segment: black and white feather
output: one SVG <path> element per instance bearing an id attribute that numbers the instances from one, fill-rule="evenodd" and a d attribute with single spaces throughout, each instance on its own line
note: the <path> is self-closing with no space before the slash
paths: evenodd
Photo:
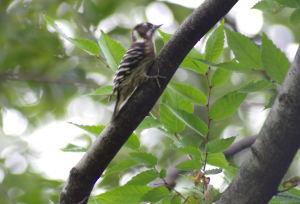
<path id="1" fill-rule="evenodd" d="M 109 99 L 110 100 L 113 94 L 117 91 L 117 98 L 115 107 L 113 115 L 113 120 L 118 114 L 120 109 L 120 105 L 129 97 L 135 88 L 139 86 L 150 78 L 154 78 L 147 75 L 147 73 L 153 62 L 155 58 L 155 47 L 153 42 L 154 32 L 162 25 L 156 26 L 150 23 L 141 23 L 134 28 L 131 33 L 133 43 L 127 51 L 123 57 L 118 68 L 114 77 L 114 87 Z"/>

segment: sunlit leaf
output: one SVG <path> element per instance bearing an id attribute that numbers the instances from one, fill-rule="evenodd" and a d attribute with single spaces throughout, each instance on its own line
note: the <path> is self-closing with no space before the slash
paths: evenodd
<path id="1" fill-rule="evenodd" d="M 166 171 L 166 169 L 162 168 L 159 174 L 159 177 L 162 179 L 166 177 L 167 176 Z"/>
<path id="2" fill-rule="evenodd" d="M 170 88 L 175 92 L 181 96 L 188 101 L 195 104 L 201 105 L 205 105 L 207 101 L 207 99 L 205 95 L 199 90 L 194 87 L 189 85 L 172 82 L 170 82 L 168 86 Z"/>
<path id="3" fill-rule="evenodd" d="M 220 56 L 222 54 L 224 42 L 224 32 L 223 34 L 224 26 L 224 20 L 222 20 L 222 22 L 218 28 L 214 30 L 207 40 L 205 50 L 205 58 L 206 60 L 214 63 Z"/>
<path id="4" fill-rule="evenodd" d="M 67 40 L 76 46 L 83 50 L 92 55 L 98 55 L 100 51 L 99 46 L 94 42 L 90 40 L 78 39 L 74 39 L 66 36 L 58 27 L 55 23 L 50 17 L 43 14 L 44 18 L 48 25 L 58 32 L 58 33 L 62 36 Z"/>
<path id="5" fill-rule="evenodd" d="M 191 146 L 185 146 L 187 147 L 179 148 L 175 148 L 175 150 L 185 154 L 187 154 L 197 158 L 201 158 L 201 153 L 199 149 L 200 148 L 198 148 Z"/>
<path id="6" fill-rule="evenodd" d="M 102 126 L 96 126 L 80 125 L 76 124 L 69 122 L 69 123 L 78 127 L 95 136 L 98 137 L 101 132 L 102 132 L 105 127 L 106 126 L 100 125 Z"/>
<path id="7" fill-rule="evenodd" d="M 196 148 L 199 148 L 200 144 L 204 141 L 204 138 L 199 136 L 200 135 L 197 135 L 193 133 L 188 133 L 181 139 L 180 143 L 182 147 L 192 146 Z"/>
<path id="8" fill-rule="evenodd" d="M 157 202 L 164 198 L 169 196 L 169 191 L 166 187 L 162 186 L 158 186 L 157 188 L 152 189 L 152 190 L 147 192 L 140 200 L 139 202 Z"/>
<path id="9" fill-rule="evenodd" d="M 158 179 L 158 175 L 156 171 L 152 169 L 144 171 L 139 174 L 135 176 L 129 181 L 125 184 L 128 185 L 135 185 L 142 186 L 146 185 L 151 182 L 155 180 L 157 177 Z"/>
<path id="10" fill-rule="evenodd" d="M 213 74 L 211 78 L 211 85 L 213 88 L 217 88 L 225 84 L 225 83 L 230 77 L 232 73 L 232 71 L 221 69 L 218 68 Z"/>
<path id="11" fill-rule="evenodd" d="M 227 38 L 227 42 L 231 50 L 232 50 L 234 54 L 236 59 L 243 65 L 249 68 L 257 70 L 263 70 L 263 67 L 261 59 L 261 53 L 257 46 L 249 38 L 242 34 L 230 31 L 229 30 L 225 28 L 225 30 Z"/>
<path id="12" fill-rule="evenodd" d="M 101 175 L 101 177 L 104 177 L 110 174 L 120 171 L 130 168 L 134 166 L 139 165 L 139 163 L 134 161 L 135 160 L 129 159 L 122 161 L 116 165 L 106 169 L 104 173 L 104 174 Z"/>
<path id="13" fill-rule="evenodd" d="M 209 117 L 214 120 L 220 120 L 226 118 L 230 116 L 235 112 L 245 99 L 246 99 L 247 95 L 246 93 L 242 93 L 230 92 L 226 94 L 215 100 L 215 101 L 211 106 L 209 113 Z"/>
<path id="14" fill-rule="evenodd" d="M 101 30 L 101 35 L 99 39 L 98 38 L 98 42 L 103 53 L 106 59 L 108 64 L 113 71 L 116 71 L 121 61 L 123 56 L 126 52 L 124 48 L 117 42 L 112 39 L 106 34 L 102 31 Z"/>
<path id="15" fill-rule="evenodd" d="M 264 107 L 264 109 L 271 108 L 272 108 L 273 105 L 276 99 L 277 95 L 278 94 L 274 94 L 274 95 L 270 97 L 268 104 Z"/>
<path id="16" fill-rule="evenodd" d="M 291 13 L 289 21 L 291 25 L 294 25 L 292 26 L 297 27 L 299 25 L 300 21 L 300 9 L 296 9 Z"/>
<path id="17" fill-rule="evenodd" d="M 128 139 L 124 145 L 124 147 L 126 147 L 133 150 L 137 150 L 140 146 L 140 143 L 138 138 L 133 132 L 130 137 Z"/>
<path id="18" fill-rule="evenodd" d="M 222 169 L 214 169 L 210 170 L 207 170 L 203 173 L 206 175 L 213 174 L 217 174 L 222 172 Z"/>
<path id="19" fill-rule="evenodd" d="M 294 8 L 300 8 L 300 3 L 296 0 L 275 0 L 276 2 L 287 7 Z"/>
<path id="20" fill-rule="evenodd" d="M 105 192 L 105 193 L 95 196 L 95 197 L 99 203 L 104 204 L 134 204 L 138 203 L 141 198 L 148 192 L 152 190 L 152 188 L 148 186 L 138 186 L 130 185 L 126 185 L 124 186 L 120 186 L 113 189 Z"/>
<path id="21" fill-rule="evenodd" d="M 152 117 L 147 116 L 146 118 L 145 116 L 145 118 L 136 129 L 137 130 L 141 130 L 145 129 L 154 128 L 162 125 L 161 124 L 159 121 Z"/>
<path id="22" fill-rule="evenodd" d="M 173 134 L 176 132 L 178 133 L 184 130 L 186 125 L 173 114 L 167 107 L 162 104 L 160 104 L 159 109 L 160 121 L 168 131 L 169 132 L 172 134 Z"/>
<path id="23" fill-rule="evenodd" d="M 183 110 L 189 113 L 193 113 L 194 109 L 194 107 L 191 102 L 190 102 L 186 100 L 174 91 L 171 88 L 167 87 L 164 92 L 162 98 L 162 102 L 164 103 L 168 103 L 169 105 L 178 109 Z"/>
<path id="24" fill-rule="evenodd" d="M 157 158 L 151 154 L 150 153 L 140 152 L 133 152 L 129 153 L 129 154 L 134 161 L 147 167 L 147 168 L 151 168 L 156 165 L 157 165 Z"/>
<path id="25" fill-rule="evenodd" d="M 87 148 L 79 146 L 69 143 L 65 148 L 61 148 L 62 151 L 65 152 L 86 152 L 87 150 Z"/>
<path id="26" fill-rule="evenodd" d="M 273 82 L 266 80 L 259 80 L 261 81 L 254 82 L 247 85 L 239 90 L 237 91 L 240 93 L 244 93 L 257 92 L 265 90 L 272 89 L 276 88 L 276 86 Z"/>
<path id="27" fill-rule="evenodd" d="M 174 108 L 166 104 L 160 104 L 166 106 L 174 115 L 191 128 L 196 131 L 200 134 L 202 135 L 206 135 L 208 131 L 207 125 L 198 117 L 192 114 L 188 113 L 185 111 Z"/>
<path id="28" fill-rule="evenodd" d="M 223 167 L 224 172 L 223 172 L 225 177 L 229 183 L 230 182 L 231 182 L 235 176 L 238 170 L 237 168 L 230 166 L 225 166 L 227 167 Z"/>
<path id="29" fill-rule="evenodd" d="M 252 69 L 248 67 L 243 64 L 235 62 L 235 59 L 232 60 L 228 62 L 218 63 L 219 64 L 212 63 L 208 61 L 200 59 L 197 59 L 197 60 L 202 62 L 207 65 L 216 67 L 222 69 L 232 71 L 244 73 L 251 72 L 252 70 Z"/>
<path id="30" fill-rule="evenodd" d="M 207 152 L 212 153 L 216 153 L 223 152 L 225 150 L 234 142 L 235 138 L 236 137 L 230 137 L 232 138 L 220 139 L 216 139 L 212 140 L 207 143 L 206 142 L 205 148 Z"/>
<path id="31" fill-rule="evenodd" d="M 282 53 L 280 49 L 275 46 L 271 40 L 269 40 L 265 33 L 262 33 L 262 51 L 261 58 L 266 72 L 272 79 L 281 84 L 283 81 L 289 68 L 290 64 L 284 53 Z"/>
<path id="32" fill-rule="evenodd" d="M 258 2 L 251 8 L 253 9 L 257 9 L 267 14 L 272 15 L 276 14 L 281 11 L 284 7 L 282 4 L 280 4 L 273 0 L 263 0 Z"/>
<path id="33" fill-rule="evenodd" d="M 108 86 L 104 86 L 97 89 L 93 92 L 87 95 L 107 95 L 111 94 L 113 87 L 114 86 L 109 85 Z"/>
<path id="34" fill-rule="evenodd" d="M 202 167 L 202 166 L 201 162 L 200 162 L 196 160 L 189 160 L 182 162 L 174 167 L 176 168 L 183 171 L 193 171 L 195 169 L 201 169 Z"/>
<path id="35" fill-rule="evenodd" d="M 180 66 L 191 70 L 197 73 L 202 74 L 206 72 L 207 70 L 207 66 L 204 64 L 200 62 L 197 62 L 194 58 L 204 59 L 204 56 L 198 51 L 194 48 L 192 48 L 192 49 L 184 59 Z M 159 32 L 163 38 L 164 44 L 166 44 L 168 40 L 169 40 L 172 35 L 173 34 L 169 34 L 162 32 L 160 29 Z"/>
<path id="36" fill-rule="evenodd" d="M 227 166 L 228 164 L 228 163 L 223 153 L 209 153 L 207 157 L 207 163 L 213 166 L 219 167 L 222 168 Z"/>

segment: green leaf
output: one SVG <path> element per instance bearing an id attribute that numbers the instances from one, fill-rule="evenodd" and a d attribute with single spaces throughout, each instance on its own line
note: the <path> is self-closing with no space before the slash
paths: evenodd
<path id="1" fill-rule="evenodd" d="M 201 153 L 199 149 L 195 147 L 191 146 L 186 146 L 188 147 L 179 148 L 175 148 L 175 150 L 181 152 L 181 153 L 190 155 L 197 158 L 201 158 Z"/>
<path id="2" fill-rule="evenodd" d="M 215 63 L 217 60 L 220 56 L 222 54 L 224 42 L 224 32 L 223 34 L 224 26 L 224 20 L 222 20 L 222 22 L 220 26 L 212 32 L 212 33 L 209 37 L 206 43 L 205 52 L 205 59 L 208 61 Z"/>
<path id="3" fill-rule="evenodd" d="M 83 147 L 79 146 L 69 143 L 65 148 L 62 148 L 60 149 L 64 152 L 86 152 L 88 148 Z"/>
<path id="4" fill-rule="evenodd" d="M 118 43 L 112 39 L 106 34 L 101 30 L 101 35 L 99 39 L 98 38 L 98 42 L 102 51 L 104 54 L 108 64 L 115 73 L 121 61 L 123 56 L 126 52 L 124 48 Z"/>
<path id="5" fill-rule="evenodd" d="M 124 185 L 131 185 L 142 186 L 146 185 L 151 182 L 158 178 L 158 175 L 156 171 L 152 169 L 144 171 L 139 174 L 135 176 L 129 181 Z"/>
<path id="6" fill-rule="evenodd" d="M 207 70 L 207 66 L 201 63 L 194 60 L 194 58 L 197 58 L 204 59 L 203 55 L 198 51 L 194 48 L 192 48 L 192 49 L 184 59 L 180 66 L 191 70 L 197 73 L 202 74 L 206 72 Z M 169 34 L 162 32 L 160 29 L 159 32 L 163 38 L 164 44 L 166 44 L 168 40 L 169 40 L 172 35 L 173 34 Z"/>
<path id="7" fill-rule="evenodd" d="M 50 27 L 51 27 L 55 30 L 62 36 L 67 40 L 76 46 L 83 50 L 92 55 L 98 55 L 100 51 L 99 46 L 94 42 L 89 40 L 77 39 L 70 38 L 65 35 L 58 27 L 55 23 L 50 17 L 43 14 L 45 20 Z"/>
<path id="8" fill-rule="evenodd" d="M 273 82 L 266 80 L 261 80 L 254 83 L 251 83 L 247 85 L 239 90 L 237 91 L 240 93 L 244 93 L 257 92 L 265 90 L 272 89 L 276 88 L 276 86 Z"/>
<path id="9" fill-rule="evenodd" d="M 152 190 L 152 188 L 147 186 L 138 186 L 130 185 L 126 185 L 124 186 L 120 186 L 104 193 L 96 196 L 95 197 L 99 203 L 104 204 L 134 204 L 138 203 L 141 198 L 148 192 Z"/>
<path id="10" fill-rule="evenodd" d="M 150 153 L 138 152 L 133 152 L 129 153 L 129 154 L 134 161 L 147 167 L 147 168 L 151 168 L 156 165 L 157 165 L 157 158 L 151 154 Z"/>
<path id="11" fill-rule="evenodd" d="M 287 6 L 285 7 L 296 8 L 300 8 L 300 2 L 296 0 L 274 0 L 277 2 L 282 5 Z"/>
<path id="12" fill-rule="evenodd" d="M 222 169 L 214 169 L 210 170 L 207 170 L 203 173 L 206 175 L 213 174 L 217 174 L 222 172 Z"/>
<path id="13" fill-rule="evenodd" d="M 224 168 L 224 167 L 228 166 L 228 162 L 227 162 L 225 157 L 224 154 L 220 153 L 210 153 L 209 155 L 208 153 L 207 159 L 207 163 L 213 166 L 220 167 L 220 168 Z"/>
<path id="14" fill-rule="evenodd" d="M 213 74 L 211 78 L 211 85 L 213 88 L 217 88 L 225 84 L 225 83 L 230 77 L 232 73 L 232 71 L 220 69 L 216 69 L 216 70 Z"/>
<path id="15" fill-rule="evenodd" d="M 164 44 L 166 44 L 170 38 L 171 38 L 172 34 L 164 33 L 163 31 L 159 30 L 158 31 L 162 37 L 163 39 Z"/>
<path id="16" fill-rule="evenodd" d="M 212 140 L 207 143 L 206 142 L 205 148 L 207 152 L 212 153 L 216 153 L 223 152 L 225 150 L 234 142 L 235 138 L 236 137 L 230 137 L 232 138 L 222 139 L 216 139 Z"/>
<path id="17" fill-rule="evenodd" d="M 124 145 L 124 147 L 126 147 L 133 150 L 137 150 L 140 146 L 140 143 L 138 138 L 133 132 L 131 135 Z"/>
<path id="18" fill-rule="evenodd" d="M 165 187 L 161 186 L 157 186 L 159 187 L 155 188 L 150 191 L 149 191 L 141 198 L 139 202 L 157 202 L 164 198 L 169 196 L 169 190 Z"/>
<path id="19" fill-rule="evenodd" d="M 199 202 L 200 201 L 196 200 L 194 196 L 188 196 L 188 198 L 187 198 L 185 203 L 192 204 L 198 204 Z"/>
<path id="20" fill-rule="evenodd" d="M 176 168 L 183 171 L 193 171 L 195 169 L 201 169 L 202 167 L 202 166 L 201 162 L 200 162 L 196 160 L 189 160 L 182 162 L 174 167 Z"/>
<path id="21" fill-rule="evenodd" d="M 177 141 L 177 138 L 172 134 L 163 128 L 159 127 L 155 128 L 165 135 L 171 139 L 175 141 Z"/>
<path id="22" fill-rule="evenodd" d="M 169 105 L 178 109 L 183 110 L 189 113 L 193 113 L 194 109 L 194 108 L 191 102 L 189 102 L 179 95 L 174 92 L 171 88 L 167 87 L 164 92 L 162 97 L 162 101 L 163 103 L 167 103 L 167 100 Z"/>
<path id="23" fill-rule="evenodd" d="M 266 73 L 275 81 L 276 81 L 281 84 L 283 81 L 289 68 L 290 64 L 284 53 L 281 52 L 280 49 L 275 46 L 271 40 L 269 40 L 265 33 L 262 33 L 262 52 L 261 57 Z"/>
<path id="24" fill-rule="evenodd" d="M 209 62 L 205 60 L 197 59 L 197 60 L 202 62 L 207 65 L 216 67 L 222 69 L 232 71 L 238 72 L 245 73 L 251 72 L 252 70 L 251 68 L 243 65 L 243 64 L 235 62 L 235 59 L 232 60 L 228 62 L 219 63 L 217 64 Z"/>
<path id="25" fill-rule="evenodd" d="M 224 170 L 224 175 L 225 177 L 228 181 L 229 182 L 231 183 L 236 174 L 238 170 L 237 168 L 231 166 L 227 166 L 223 168 Z"/>
<path id="26" fill-rule="evenodd" d="M 236 91 L 234 92 L 230 92 L 226 94 L 215 100 L 215 101 L 211 106 L 210 110 L 209 111 L 209 117 L 214 120 L 220 120 L 226 118 L 230 116 L 235 112 L 245 99 L 246 99 L 247 95 L 246 93 L 237 93 Z"/>
<path id="27" fill-rule="evenodd" d="M 207 99 L 205 95 L 199 90 L 192 86 L 178 83 L 170 82 L 168 86 L 171 89 L 185 99 L 190 102 L 196 104 L 201 105 L 205 105 L 207 101 Z"/>
<path id="28" fill-rule="evenodd" d="M 206 72 L 207 70 L 207 66 L 204 64 L 193 59 L 196 59 L 194 58 L 200 59 L 204 59 L 204 56 L 198 51 L 194 48 L 192 48 L 192 49 L 184 59 L 181 64 L 180 66 L 191 70 L 197 73 L 202 74 Z"/>
<path id="29" fill-rule="evenodd" d="M 296 9 L 291 13 L 289 21 L 292 26 L 297 27 L 299 25 L 300 21 L 300 9 Z"/>
<path id="30" fill-rule="evenodd" d="M 133 159 L 127 159 L 122 161 L 116 165 L 109 168 L 105 170 L 104 175 L 103 173 L 101 177 L 103 177 L 103 178 L 108 175 L 113 173 L 127 169 L 137 165 L 139 165 L 139 163 L 134 161 Z"/>
<path id="31" fill-rule="evenodd" d="M 174 108 L 166 104 L 160 104 L 169 108 L 169 109 L 174 115 L 191 128 L 197 132 L 202 135 L 206 135 L 208 131 L 207 125 L 199 118 L 196 116 L 192 114 L 188 113 L 185 111 Z"/>
<path id="32" fill-rule="evenodd" d="M 69 124 L 75 125 L 76 126 L 95 136 L 98 137 L 101 132 L 102 132 L 105 127 L 106 126 L 100 125 L 102 126 L 96 126 L 80 125 L 69 122 Z"/>
<path id="33" fill-rule="evenodd" d="M 249 68 L 257 70 L 263 70 L 262 62 L 261 59 L 261 55 L 260 51 L 254 42 L 253 42 L 247 37 L 246 36 L 239 33 L 232 32 L 225 28 L 225 30 L 227 38 L 227 42 L 229 46 L 233 52 L 235 56 L 235 57 L 239 62 L 240 63 Z"/>
<path id="34" fill-rule="evenodd" d="M 178 133 L 184 130 L 186 125 L 180 120 L 175 116 L 174 115 L 168 108 L 161 103 L 159 106 L 159 111 L 160 121 L 168 131 L 169 132 L 172 134 L 173 134 L 176 132 Z"/>
<path id="35" fill-rule="evenodd" d="M 192 133 L 187 133 L 181 140 L 180 145 L 181 143 L 182 147 L 193 146 L 191 147 L 199 148 L 201 143 L 204 141 L 204 138 Z"/>
<path id="36" fill-rule="evenodd" d="M 166 169 L 162 168 L 159 174 L 159 177 L 162 179 L 166 177 L 167 176 L 166 171 Z"/>
<path id="37" fill-rule="evenodd" d="M 181 202 L 181 197 L 179 196 L 174 196 L 166 198 L 161 201 L 162 204 L 180 204 Z"/>
<path id="38" fill-rule="evenodd" d="M 281 11 L 284 7 L 284 6 L 280 4 L 273 0 L 263 0 L 255 4 L 252 8 L 253 9 L 257 9 L 267 14 L 272 15 L 276 14 Z"/>
<path id="39" fill-rule="evenodd" d="M 155 128 L 162 125 L 161 124 L 161 123 L 157 120 L 152 117 L 147 116 L 146 118 L 145 116 L 145 118 L 136 129 L 137 130 L 141 130 L 146 129 Z"/>
<path id="40" fill-rule="evenodd" d="M 270 97 L 268 104 L 265 106 L 264 110 L 268 108 L 272 108 L 273 105 L 276 99 L 277 95 L 278 94 L 274 94 L 274 95 Z"/>
<path id="41" fill-rule="evenodd" d="M 93 92 L 89 94 L 86 95 L 107 95 L 111 94 L 113 87 L 114 86 L 109 85 L 108 86 L 104 86 L 97 89 Z"/>

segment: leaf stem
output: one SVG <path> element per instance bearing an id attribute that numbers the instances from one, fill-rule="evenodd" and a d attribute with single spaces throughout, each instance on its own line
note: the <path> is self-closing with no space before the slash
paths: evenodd
<path id="1" fill-rule="evenodd" d="M 99 59 L 105 66 L 106 67 L 110 69 L 112 68 L 102 59 L 102 58 L 97 55 L 95 55 L 96 59 Z"/>
<path id="2" fill-rule="evenodd" d="M 208 89 L 208 97 L 206 106 L 207 108 L 208 125 L 208 132 L 205 138 L 206 138 L 206 143 L 208 143 L 209 135 L 210 124 L 211 118 L 209 116 L 209 112 L 210 98 L 212 86 L 210 84 L 209 77 L 208 79 L 208 74 L 210 70 L 210 67 L 208 67 L 208 69 L 206 73 L 205 72 L 206 81 L 207 79 Z M 207 159 L 208 152 L 205 149 L 205 159 L 203 167 L 203 173 L 205 172 Z M 206 189 L 206 183 L 204 178 L 203 186 L 203 190 Z"/>
<path id="3" fill-rule="evenodd" d="M 169 188 L 175 192 L 176 192 L 176 194 L 184 199 L 184 203 L 185 202 L 188 200 L 186 198 L 175 189 L 166 182 L 165 179 L 161 178 L 165 185 Z M 155 167 L 154 165 L 153 169 L 159 174 L 159 173 Z"/>

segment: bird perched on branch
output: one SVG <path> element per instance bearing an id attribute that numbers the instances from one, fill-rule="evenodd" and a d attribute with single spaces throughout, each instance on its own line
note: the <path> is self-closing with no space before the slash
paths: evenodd
<path id="1" fill-rule="evenodd" d="M 113 94 L 117 91 L 117 97 L 113 115 L 112 120 L 117 116 L 120 110 L 120 106 L 131 94 L 135 88 L 139 86 L 150 78 L 156 78 L 158 84 L 159 86 L 158 77 L 165 78 L 160 76 L 148 76 L 147 73 L 149 69 L 153 63 L 155 58 L 155 54 L 154 33 L 161 25 L 154 25 L 150 23 L 141 23 L 134 27 L 132 31 L 131 30 L 131 35 L 133 42 L 123 57 L 118 68 L 114 77 L 114 87 L 112 92 L 108 100 L 110 100 Z"/>

